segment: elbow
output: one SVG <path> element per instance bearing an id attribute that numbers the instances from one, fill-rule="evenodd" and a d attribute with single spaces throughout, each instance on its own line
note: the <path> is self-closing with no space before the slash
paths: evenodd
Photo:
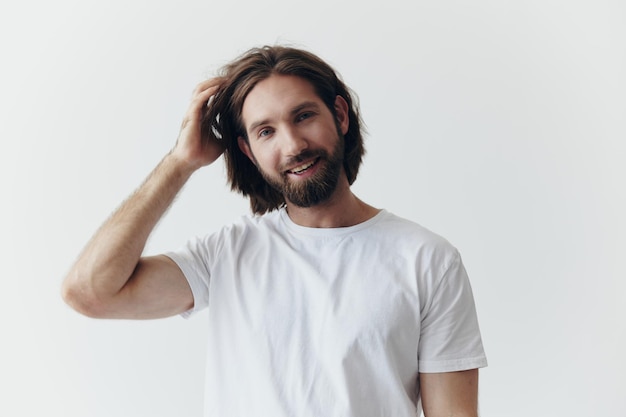
<path id="1" fill-rule="evenodd" d="M 70 275 L 64 281 L 61 288 L 61 296 L 65 303 L 80 314 L 92 318 L 106 318 L 105 305 L 88 285 L 79 283 L 81 282 Z"/>

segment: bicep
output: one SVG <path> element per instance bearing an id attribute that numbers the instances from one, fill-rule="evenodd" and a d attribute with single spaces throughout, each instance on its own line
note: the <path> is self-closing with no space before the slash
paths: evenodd
<path id="1" fill-rule="evenodd" d="M 470 370 L 440 373 L 420 373 L 420 393 L 425 417 L 453 416 L 464 417 L 476 417 L 478 405 L 478 369 L 472 369 Z"/>
<path id="2" fill-rule="evenodd" d="M 192 308 L 194 303 L 192 291 L 183 273 L 175 262 L 165 255 L 160 255 L 149 257 L 144 257 L 140 259 L 131 277 L 125 285 L 119 292 L 112 303 L 109 318 L 138 319 L 151 319 L 168 317 L 179 314 Z"/>

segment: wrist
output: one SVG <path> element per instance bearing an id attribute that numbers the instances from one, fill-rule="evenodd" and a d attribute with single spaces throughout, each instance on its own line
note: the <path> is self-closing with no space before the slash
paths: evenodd
<path id="1" fill-rule="evenodd" d="M 173 150 L 164 157 L 163 163 L 169 167 L 175 172 L 180 175 L 184 177 L 189 177 L 198 169 L 202 166 L 200 163 L 195 163 L 184 157 L 175 152 L 175 150 Z"/>

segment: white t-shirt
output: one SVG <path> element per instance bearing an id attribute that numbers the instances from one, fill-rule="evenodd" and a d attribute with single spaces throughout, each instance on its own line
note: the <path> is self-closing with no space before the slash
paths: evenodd
<path id="1" fill-rule="evenodd" d="M 447 241 L 418 225 L 383 210 L 367 221 L 352 227 L 326 229 L 302 227 L 292 222 L 282 209 L 259 217 L 244 217 L 240 222 L 211 235 L 191 241 L 184 247 L 167 255 L 177 263 L 188 280 L 196 303 L 184 317 L 208 307 L 209 315 L 205 408 L 207 416 L 359 416 L 415 416 L 420 410 L 418 372 L 449 372 L 486 366 L 471 288 L 458 252 Z"/>

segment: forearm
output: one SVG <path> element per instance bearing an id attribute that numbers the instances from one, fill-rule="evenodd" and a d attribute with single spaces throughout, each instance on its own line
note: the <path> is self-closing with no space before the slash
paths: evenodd
<path id="1" fill-rule="evenodd" d="M 141 185 L 100 228 L 86 246 L 65 279 L 63 289 L 65 300 L 76 309 L 89 315 L 89 309 L 96 308 L 99 303 L 103 303 L 121 290 L 131 277 L 141 256 L 150 233 L 167 210 L 180 190 L 192 174 L 193 169 L 189 168 L 172 154 L 168 154 Z"/>

